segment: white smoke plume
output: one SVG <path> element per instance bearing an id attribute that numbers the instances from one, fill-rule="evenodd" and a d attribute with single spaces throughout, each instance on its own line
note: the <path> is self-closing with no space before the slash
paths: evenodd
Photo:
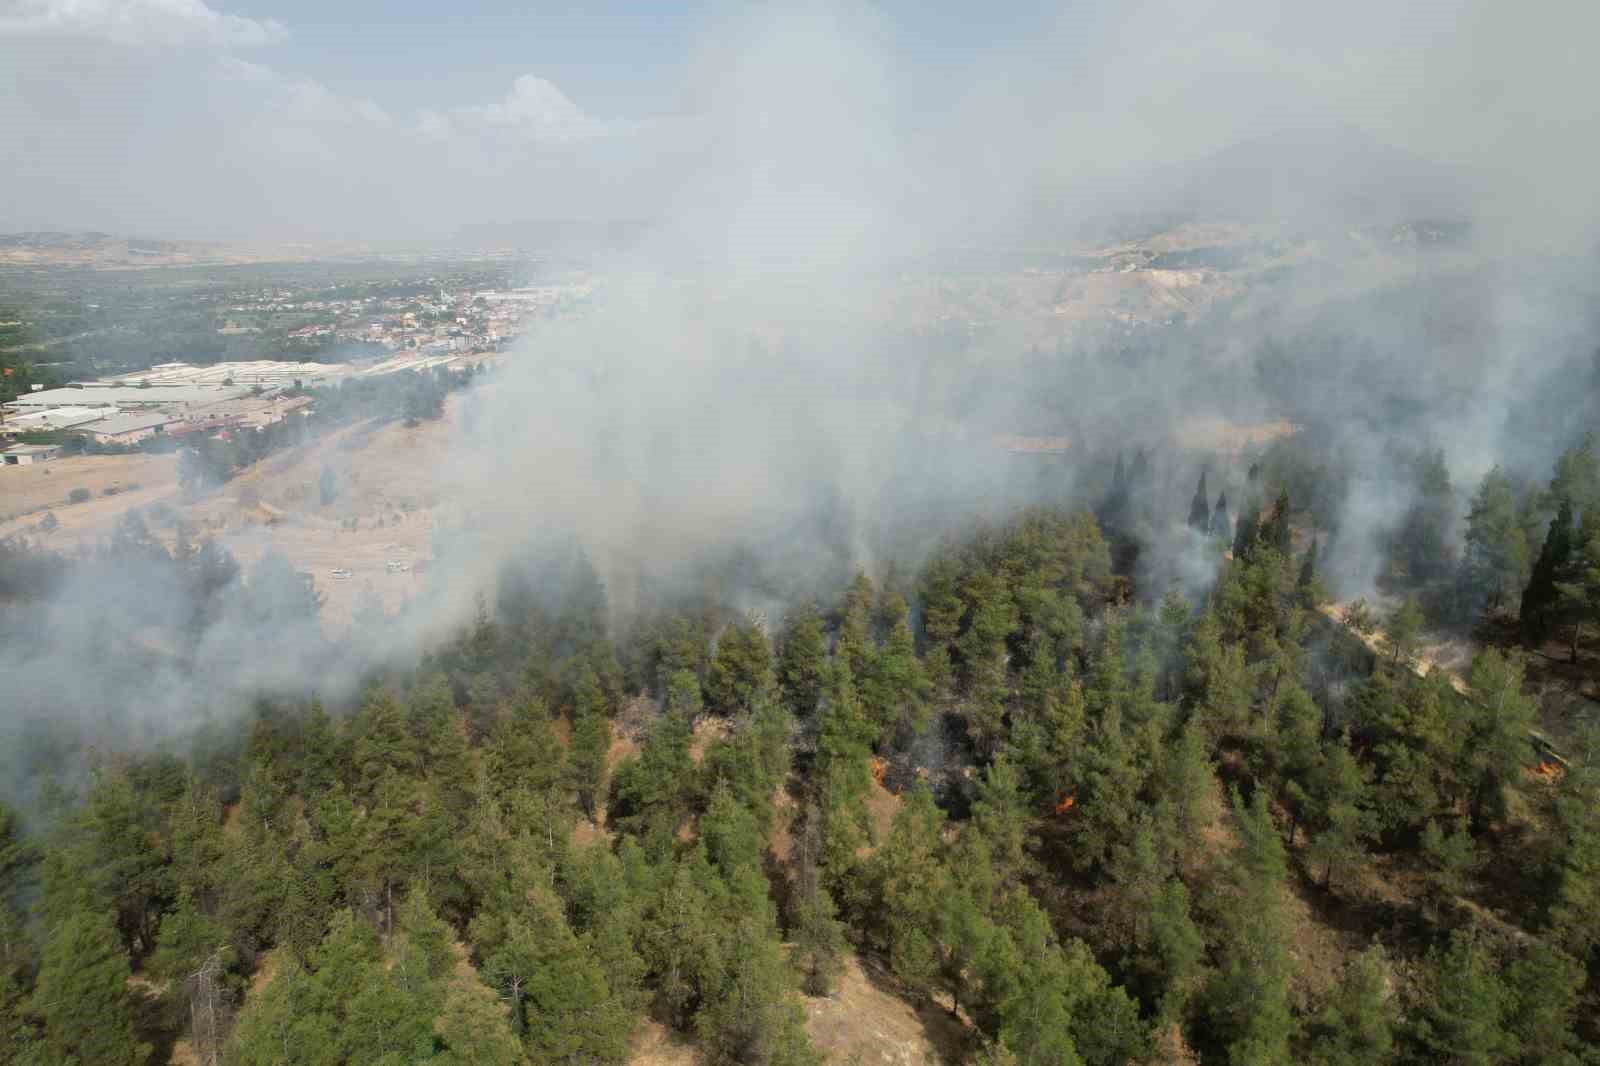
<path id="1" fill-rule="evenodd" d="M 1207 463 L 1238 514 L 1246 488 L 1233 457 L 1182 451 L 1174 427 L 1190 416 L 1295 421 L 1359 475 L 1331 506 L 1338 533 L 1331 569 L 1351 592 L 1372 583 L 1382 541 L 1414 491 L 1394 448 L 1443 448 L 1461 498 L 1494 462 L 1537 478 L 1593 410 L 1596 202 L 1589 186 L 1600 136 L 1596 75 L 1576 49 L 1600 27 L 1600 13 L 1578 5 L 1459 2 L 1402 10 L 1367 2 L 1324 12 L 1271 3 L 1095 4 L 931 72 L 894 18 L 849 7 L 745 11 L 708 26 L 676 96 L 683 114 L 668 121 L 592 125 L 562 96 L 560 158 L 594 179 L 594 197 L 563 194 L 574 215 L 651 218 L 636 245 L 589 265 L 600 291 L 590 311 L 534 328 L 484 388 L 459 400 L 471 414 L 442 462 L 457 489 L 465 521 L 442 536 L 428 591 L 382 643 L 331 654 L 318 635 L 270 610 L 218 608 L 189 654 L 132 674 L 100 671 L 95 641 L 178 598 L 137 569 L 70 582 L 39 618 L 38 639 L 0 650 L 9 726 L 62 707 L 113 745 L 162 743 L 235 711 L 251 692 L 351 691 L 373 661 L 405 658 L 465 622 L 502 567 L 532 545 L 575 537 L 603 576 L 616 614 L 714 559 L 747 559 L 732 595 L 767 610 L 894 557 L 913 561 L 940 537 L 1029 502 L 1096 502 L 1116 453 L 1148 448 L 1155 473 L 1147 505 L 1158 526 L 1144 564 L 1157 579 L 1203 587 L 1206 568 L 1181 528 L 1196 475 Z M 1113 250 L 1153 216 L 1225 223 L 1251 248 L 1278 250 L 1180 323 L 1127 325 L 1113 305 L 1093 329 L 1051 331 L 1052 299 L 1019 298 L 1028 275 L 1070 302 L 1085 249 Z M 414 136 L 453 145 L 476 111 L 444 109 L 415 123 L 364 121 L 359 159 L 318 137 L 319 164 L 264 195 L 275 218 L 320 217 L 322 181 L 366 189 Z M 527 216 L 527 173 L 478 165 L 493 153 L 477 141 L 457 173 L 411 166 L 358 212 L 365 226 L 398 226 L 424 203 L 468 204 L 508 219 Z M 1431 249 L 1392 226 L 1428 216 L 1471 219 L 1470 237 Z M 1017 432 L 1071 437 L 1068 459 L 1010 457 L 992 441 Z M 178 113 L 156 131 L 161 144 L 185 144 Z"/>

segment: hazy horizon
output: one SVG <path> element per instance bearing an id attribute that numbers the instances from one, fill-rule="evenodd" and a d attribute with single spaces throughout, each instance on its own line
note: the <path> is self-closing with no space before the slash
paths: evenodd
<path id="1" fill-rule="evenodd" d="M 1170 209 L 1175 198 L 1214 208 L 1217 200 L 1182 186 L 1213 181 L 1206 162 L 1220 152 L 1262 144 L 1284 156 L 1282 181 L 1268 195 L 1223 202 L 1296 220 L 1349 188 L 1415 202 L 1419 175 L 1447 175 L 1461 187 L 1452 199 L 1486 221 L 1565 232 L 1591 230 L 1596 209 L 1584 186 L 1600 130 L 1578 44 L 1600 28 L 1594 7 L 1544 0 L 1538 12 L 1467 0 L 1401 13 L 1370 2 L 1323 14 L 1276 2 L 1003 4 L 976 21 L 938 5 L 768 7 L 600 5 L 581 15 L 486 4 L 444 14 L 412 5 L 207 4 L 201 0 L 8 0 L 0 9 L 0 115 L 21 150 L 1 182 L 0 231 L 93 230 L 143 237 L 272 241 L 449 240 L 468 227 L 546 221 L 680 218 L 704 203 L 756 194 L 780 170 L 786 189 L 822 198 L 786 205 L 791 213 L 873 214 L 875 228 L 941 226 L 936 238 L 1028 232 L 1041 222 L 1118 207 Z"/>

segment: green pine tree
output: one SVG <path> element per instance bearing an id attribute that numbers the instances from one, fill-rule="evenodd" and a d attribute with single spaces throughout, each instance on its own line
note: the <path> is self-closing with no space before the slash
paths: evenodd
<path id="1" fill-rule="evenodd" d="M 1534 645 L 1542 643 L 1548 637 L 1558 606 L 1559 597 L 1557 582 L 1568 566 L 1573 550 L 1573 508 L 1569 499 L 1562 498 L 1556 515 L 1551 522 L 1541 549 L 1532 567 L 1528 583 L 1522 594 L 1519 618 L 1525 640 Z"/>
<path id="2" fill-rule="evenodd" d="M 1583 637 L 1600 629 L 1600 508 L 1586 514 L 1576 535 L 1567 564 L 1557 576 L 1555 586 L 1559 610 L 1569 628 L 1569 661 L 1575 665 L 1579 662 L 1580 647 Z"/>
<path id="3" fill-rule="evenodd" d="M 729 625 L 717 641 L 717 648 L 706 675 L 705 689 L 710 709 L 725 716 L 748 711 L 769 695 L 775 683 L 771 652 L 765 632 L 755 624 Z"/>
<path id="4" fill-rule="evenodd" d="M 1397 1022 L 1394 998 L 1390 995 L 1391 969 L 1386 954 L 1380 946 L 1374 946 L 1348 959 L 1341 979 L 1334 988 L 1328 1000 L 1311 1020 L 1304 1037 L 1306 1059 L 1318 1066 L 1381 1066 L 1393 1060 L 1394 1032 Z"/>
<path id="5" fill-rule="evenodd" d="M 821 622 L 814 605 L 807 602 L 795 611 L 788 620 L 781 648 L 778 672 L 784 703 L 796 717 L 806 718 L 814 713 L 821 695 L 826 667 L 826 651 Z"/>
<path id="6" fill-rule="evenodd" d="M 790 938 L 794 944 L 791 959 L 801 978 L 802 988 L 809 996 L 830 995 L 834 981 L 843 967 L 843 955 L 847 949 L 845 924 L 837 918 L 837 909 L 833 899 L 821 882 L 819 862 L 821 856 L 820 815 L 814 806 L 807 810 L 800 824 L 796 852 L 797 865 L 795 894 L 790 921 Z"/>
<path id="7" fill-rule="evenodd" d="M 847 660 L 836 658 L 831 671 L 823 707 L 819 714 L 814 775 L 815 801 L 821 815 L 821 864 L 825 884 L 837 894 L 848 890 L 860 850 L 871 842 L 871 823 L 866 804 L 872 781 L 870 764 L 872 743 L 878 732 L 866 716 L 856 692 Z"/>
<path id="8" fill-rule="evenodd" d="M 1584 967 L 1576 960 L 1541 940 L 1531 940 L 1522 954 L 1504 970 L 1504 983 L 1507 996 L 1506 1025 L 1521 1062 L 1545 1064 L 1580 1062 L 1587 1051 L 1574 1029 L 1587 979 Z"/>
<path id="9" fill-rule="evenodd" d="M 1413 657 L 1419 648 L 1425 620 L 1420 604 L 1415 596 L 1407 596 L 1385 620 L 1385 632 L 1391 651 L 1391 663 L 1397 668 L 1403 664 L 1409 667 Z"/>
<path id="10" fill-rule="evenodd" d="M 163 998 L 173 1008 L 173 1016 L 186 1031 L 199 1061 L 209 1066 L 219 1063 L 230 1026 L 233 1006 L 237 998 L 236 952 L 225 927 L 199 911 L 190 898 L 181 899 L 176 909 L 163 918 L 157 946 L 144 967 L 151 982 L 166 986 Z"/>
<path id="11" fill-rule="evenodd" d="M 1260 523 L 1260 506 L 1253 502 L 1246 505 L 1241 511 L 1236 522 L 1232 550 L 1233 558 L 1237 560 L 1245 560 L 1254 549 L 1262 534 Z"/>
<path id="12" fill-rule="evenodd" d="M 1486 1066 L 1503 1061 L 1513 1047 L 1504 1026 L 1508 1003 L 1507 993 L 1487 949 L 1471 931 L 1459 930 L 1452 935 L 1447 948 L 1430 950 L 1409 1012 L 1411 1019 L 1411 1038 L 1427 1061 L 1459 1063 L 1463 1066 Z"/>
<path id="13" fill-rule="evenodd" d="M 1495 613 L 1516 598 L 1527 584 L 1531 562 L 1531 553 L 1512 481 L 1497 465 L 1484 477 L 1470 504 L 1464 536 L 1465 549 L 1462 561 L 1462 577 L 1467 587 L 1470 600 Z"/>
<path id="14" fill-rule="evenodd" d="M 128 957 L 120 944 L 115 927 L 107 914 L 78 909 L 65 915 L 49 930 L 40 958 L 40 966 L 29 1010 L 43 1022 L 43 1044 L 52 1062 L 137 1066 L 149 1060 L 151 1046 L 139 1040 L 134 1021 L 134 995 L 127 983 L 130 970 Z"/>
<path id="15" fill-rule="evenodd" d="M 682 709 L 671 709 L 657 717 L 651 725 L 639 756 L 619 766 L 614 775 L 615 802 L 607 820 L 624 832 L 657 842 L 669 841 L 689 812 L 695 789 L 695 767 L 690 751 L 692 729 L 688 715 Z M 676 676 L 676 682 L 695 684 L 693 675 L 685 671 Z"/>
<path id="16" fill-rule="evenodd" d="M 580 805 L 590 818 L 597 818 L 599 805 L 605 791 L 611 735 L 609 721 L 601 712 L 592 706 L 576 709 L 572 730 L 571 753 L 571 768 Z"/>
<path id="17" fill-rule="evenodd" d="M 1241 843 L 1230 864 L 1231 893 L 1221 904 L 1218 966 L 1205 993 L 1206 1035 L 1226 1052 L 1229 1063 L 1267 1064 L 1288 1061 L 1288 1042 L 1294 1027 L 1289 1001 L 1290 958 L 1283 895 L 1288 866 L 1283 845 L 1269 810 L 1264 789 L 1257 789 L 1248 805 L 1234 795 L 1234 812 Z"/>

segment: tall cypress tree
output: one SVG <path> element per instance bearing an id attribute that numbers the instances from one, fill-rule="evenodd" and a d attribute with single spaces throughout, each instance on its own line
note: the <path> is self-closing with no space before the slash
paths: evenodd
<path id="1" fill-rule="evenodd" d="M 572 732 L 570 764 L 579 801 L 585 813 L 593 818 L 597 815 L 599 802 L 604 793 L 606 779 L 610 733 L 608 722 L 603 713 L 592 705 L 576 709 Z"/>
<path id="2" fill-rule="evenodd" d="M 1143 508 L 1147 501 L 1154 477 L 1148 453 L 1144 448 L 1139 448 L 1129 466 L 1126 487 L 1126 517 L 1130 521 L 1145 514 Z"/>
<path id="3" fill-rule="evenodd" d="M 1578 664 L 1581 640 L 1587 629 L 1600 623 L 1600 512 L 1589 511 L 1574 538 L 1567 565 L 1556 576 L 1555 589 L 1561 613 L 1570 624 L 1569 639 L 1570 663 Z"/>
<path id="4" fill-rule="evenodd" d="M 1552 521 L 1522 598 L 1519 620 L 1526 640 L 1533 644 L 1542 643 L 1548 634 L 1552 610 L 1558 598 L 1557 578 L 1565 569 L 1572 552 L 1573 530 L 1573 510 L 1570 500 L 1563 498 L 1556 516 Z"/>
<path id="5" fill-rule="evenodd" d="M 1119 450 L 1116 457 L 1110 488 L 1102 503 L 1099 516 L 1102 525 L 1112 528 L 1120 528 L 1126 521 L 1130 495 L 1130 481 L 1122 454 Z"/>
<path id="6" fill-rule="evenodd" d="M 1211 515 L 1206 472 L 1202 470 L 1192 502 L 1188 520 L 1188 524 L 1199 533 L 1205 534 L 1210 531 Z"/>
<path id="7" fill-rule="evenodd" d="M 1214 536 L 1227 535 L 1230 531 L 1230 518 L 1226 493 L 1224 492 L 1219 494 L 1217 501 L 1211 515 L 1209 527 L 1209 532 Z"/>
<path id="8" fill-rule="evenodd" d="M 1310 589 L 1316 578 L 1319 552 L 1317 539 L 1313 537 L 1312 542 L 1304 557 L 1297 580 L 1297 588 L 1303 591 Z"/>
<path id="9" fill-rule="evenodd" d="M 1262 530 L 1262 539 L 1282 554 L 1287 555 L 1290 547 L 1290 503 L 1286 487 L 1281 489 L 1274 504 L 1272 517 Z"/>
<path id="10" fill-rule="evenodd" d="M 878 733 L 862 709 L 847 662 L 835 658 L 831 672 L 824 706 L 819 716 L 814 778 L 817 802 L 821 816 L 821 861 L 825 883 L 837 890 L 855 865 L 858 850 L 870 841 L 871 823 L 865 802 L 872 786 L 870 763 L 871 743 Z"/>
<path id="11" fill-rule="evenodd" d="M 1259 508 L 1253 504 L 1247 506 L 1241 513 L 1235 529 L 1233 545 L 1233 557 L 1237 560 L 1246 559 L 1254 547 L 1260 532 L 1260 515 Z"/>

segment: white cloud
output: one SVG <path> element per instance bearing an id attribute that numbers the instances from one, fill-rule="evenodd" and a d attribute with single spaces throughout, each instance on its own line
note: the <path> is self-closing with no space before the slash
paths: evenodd
<path id="1" fill-rule="evenodd" d="M 561 129 L 581 128 L 589 124 L 589 119 L 559 88 L 547 80 L 531 74 L 518 76 L 504 100 L 481 108 L 470 109 L 489 123 L 510 126 Z"/>
<path id="2" fill-rule="evenodd" d="M 623 134 L 637 130 L 642 124 L 628 121 L 602 119 L 589 115 L 552 82 L 531 73 L 517 77 L 504 98 L 487 104 L 446 109 L 429 109 L 419 113 L 417 125 L 420 132 L 434 138 L 456 134 L 504 136 L 526 142 L 552 144 L 569 144 Z"/>
<path id="3" fill-rule="evenodd" d="M 222 56 L 216 60 L 215 69 L 224 80 L 253 86 L 265 93 L 279 118 L 318 122 L 354 122 L 386 127 L 394 125 L 393 120 L 381 106 L 369 99 L 342 96 L 315 80 L 285 74 L 265 65 L 249 62 L 233 56 Z"/>
<path id="4" fill-rule="evenodd" d="M 11 0 L 0 7 L 0 38 L 71 38 L 103 41 L 126 46 L 168 48 L 191 47 L 236 48 L 279 43 L 288 37 L 285 27 L 273 19 L 261 20 L 221 13 L 200 0 Z"/>
<path id="5" fill-rule="evenodd" d="M 871 14 L 750 12 L 711 27 L 650 119 L 602 116 L 532 69 L 479 101 L 434 99 L 424 107 L 386 110 L 331 72 L 325 78 L 241 58 L 244 48 L 285 38 L 282 25 L 218 11 L 239 0 L 0 0 L 0 127 L 21 150 L 0 181 L 0 230 L 40 218 L 65 226 L 182 230 L 279 225 L 374 232 L 534 215 L 664 217 L 694 232 L 724 234 L 730 250 L 796 243 L 854 254 L 909 231 L 918 242 L 1033 226 L 1134 196 L 1124 175 L 1151 172 L 1296 123 L 1329 130 L 1348 124 L 1423 156 L 1487 170 L 1519 222 L 1533 205 L 1576 226 L 1594 219 L 1594 76 L 1560 20 L 1503 13 L 1493 0 L 1447 0 L 1458 19 L 1392 13 L 1378 0 L 1350 0 L 1363 17 L 1283 6 L 1279 0 L 1152 0 L 1088 4 L 1096 19 L 1067 18 L 1033 38 L 976 55 L 957 72 L 906 61 L 892 34 Z M 1591 5 L 1578 29 L 1600 29 L 1600 5 Z M 1529 0 L 1550 12 L 1564 0 Z"/>
<path id="6" fill-rule="evenodd" d="M 268 66 L 240 59 L 233 56 L 222 56 L 215 62 L 215 68 L 219 75 L 225 80 L 248 84 L 269 85 L 278 79 L 277 72 Z"/>

